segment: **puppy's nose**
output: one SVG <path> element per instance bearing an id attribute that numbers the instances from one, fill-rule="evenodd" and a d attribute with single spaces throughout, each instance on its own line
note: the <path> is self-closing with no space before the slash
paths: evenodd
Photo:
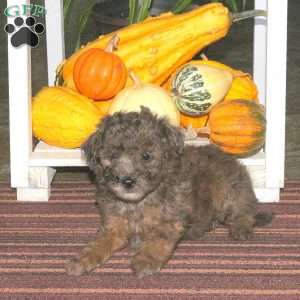
<path id="1" fill-rule="evenodd" d="M 120 178 L 120 180 L 123 186 L 124 186 L 129 189 L 130 187 L 131 189 L 136 182 L 136 180 L 129 176 L 124 176 Z"/>

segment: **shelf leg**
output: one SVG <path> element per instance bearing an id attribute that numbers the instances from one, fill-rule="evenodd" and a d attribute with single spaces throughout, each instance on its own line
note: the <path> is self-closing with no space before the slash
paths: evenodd
<path id="1" fill-rule="evenodd" d="M 48 201 L 50 196 L 51 184 L 53 178 L 55 174 L 55 169 L 48 167 L 29 167 L 29 183 L 28 187 L 17 187 L 17 201 Z"/>

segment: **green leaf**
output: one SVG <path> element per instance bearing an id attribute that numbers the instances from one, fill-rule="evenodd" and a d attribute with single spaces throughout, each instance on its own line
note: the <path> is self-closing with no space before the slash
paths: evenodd
<path id="1" fill-rule="evenodd" d="M 235 0 L 226 0 L 226 1 L 231 8 L 233 12 L 237 12 L 238 10 L 237 1 Z"/>
<path id="2" fill-rule="evenodd" d="M 141 7 L 139 7 L 139 10 L 136 22 L 138 22 L 142 21 L 146 18 L 148 17 L 152 0 L 144 0 L 142 3 Z"/>
<path id="3" fill-rule="evenodd" d="M 136 23 L 135 22 L 135 17 L 138 4 L 138 0 L 129 0 L 129 14 L 128 19 L 130 24 Z"/>
<path id="4" fill-rule="evenodd" d="M 63 3 L 63 9 L 64 19 L 66 19 L 71 9 L 72 0 L 64 0 Z"/>
<path id="5" fill-rule="evenodd" d="M 79 22 L 79 29 L 77 37 L 77 41 L 76 43 L 75 50 L 79 49 L 79 48 L 81 44 L 81 36 L 85 28 L 90 15 L 95 4 L 96 4 L 96 0 L 91 0 L 86 10 L 84 10 L 80 17 Z"/>
<path id="6" fill-rule="evenodd" d="M 193 1 L 194 0 L 178 0 L 173 8 L 171 9 L 173 13 L 177 14 L 181 12 L 189 6 Z"/>

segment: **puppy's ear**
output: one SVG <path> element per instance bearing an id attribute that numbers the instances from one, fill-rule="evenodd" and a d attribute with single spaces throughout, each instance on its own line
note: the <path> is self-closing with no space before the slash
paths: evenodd
<path id="1" fill-rule="evenodd" d="M 81 149 L 82 149 L 85 155 L 87 163 L 90 169 L 93 170 L 95 169 L 97 162 L 96 152 L 97 138 L 97 131 L 96 131 L 81 145 Z"/>
<path id="2" fill-rule="evenodd" d="M 161 132 L 163 136 L 162 138 L 167 144 L 170 151 L 177 154 L 177 155 L 181 155 L 183 153 L 184 147 L 184 139 L 183 135 L 179 129 L 171 125 L 168 121 L 164 120 L 162 125 L 161 128 Z"/>
<path id="3" fill-rule="evenodd" d="M 108 117 L 107 117 L 102 120 L 102 121 L 98 126 L 95 132 L 89 136 L 89 137 L 81 146 L 81 148 L 85 155 L 89 168 L 94 171 L 96 170 L 96 167 L 100 168 L 100 162 L 98 156 L 103 144 L 105 127 L 107 122 Z"/>

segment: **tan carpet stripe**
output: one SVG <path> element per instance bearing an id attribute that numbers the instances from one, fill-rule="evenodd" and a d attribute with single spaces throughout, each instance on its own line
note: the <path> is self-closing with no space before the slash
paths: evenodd
<path id="1" fill-rule="evenodd" d="M 184 256 L 193 257 L 197 256 L 202 257 L 225 257 L 230 258 L 241 257 L 246 256 L 246 258 L 256 258 L 261 257 L 266 258 L 274 258 L 278 259 L 285 258 L 295 258 L 300 257 L 300 252 L 282 253 L 249 253 L 249 251 L 237 252 L 232 252 L 230 253 L 218 251 L 217 253 L 201 251 L 202 252 L 193 251 L 188 252 L 190 253 L 185 253 L 183 249 L 178 249 L 173 257 L 180 257 Z M 45 251 L 41 252 L 33 252 L 35 251 L 27 252 L 14 252 L 12 251 L 8 253 L 6 252 L 0 252 L 0 256 L 4 257 L 5 256 L 11 257 L 13 256 L 22 257 L 26 256 L 28 257 L 35 256 L 39 257 L 52 256 L 56 257 L 59 256 L 74 256 L 78 253 L 70 251 L 66 252 L 62 251 L 58 252 L 49 252 Z M 119 257 L 127 257 L 131 254 L 127 251 L 122 251 L 117 253 L 116 253 L 112 259 Z"/>
<path id="2" fill-rule="evenodd" d="M 212 294 L 233 295 L 270 295 L 274 294 L 279 295 L 300 295 L 300 289 L 278 290 L 275 289 L 271 290 L 249 289 L 203 289 L 199 290 L 185 289 L 147 289 L 149 288 L 141 289 L 99 289 L 95 288 L 93 289 L 75 288 L 69 289 L 65 288 L 47 289 L 43 288 L 39 289 L 28 288 L 24 289 L 12 289 L 7 288 L 3 289 L 0 289 L 0 292 L 7 293 L 20 293 L 24 294 L 29 293 L 63 294 L 68 293 L 75 294 L 79 293 L 84 294 L 94 293 L 101 294 L 105 294 L 109 293 L 114 294 L 120 294 L 120 295 L 128 293 L 131 294 L 153 294 L 157 295 L 161 294 L 186 295 Z"/>
<path id="3" fill-rule="evenodd" d="M 188 274 L 225 274 L 244 275 L 242 274 L 255 275 L 263 274 L 268 275 L 300 275 L 300 270 L 274 269 L 238 269 L 236 266 L 233 270 L 228 268 L 224 269 L 209 268 L 205 269 L 201 268 L 172 268 L 174 269 L 165 268 L 160 271 L 163 274 L 181 274 L 179 275 Z M 31 268 L 30 267 L 22 268 L 21 267 L 15 268 L 0 268 L 0 273 L 39 273 L 37 274 L 46 273 L 58 273 L 65 274 L 65 268 L 36 268 L 36 266 Z M 95 274 L 97 273 L 110 274 L 118 273 L 123 274 L 132 274 L 131 270 L 127 268 L 107 268 L 103 267 L 97 269 L 92 272 Z"/>
<path id="4" fill-rule="evenodd" d="M 62 229 L 58 228 L 48 229 L 38 228 L 40 229 L 32 228 L 27 228 L 25 229 L 0 229 L 0 233 L 7 234 L 21 234 L 25 235 L 40 234 L 53 234 L 58 233 L 62 234 L 75 235 L 82 234 L 80 235 L 94 234 L 97 232 L 97 228 L 74 229 L 67 229 L 69 228 Z M 256 229 L 254 234 L 267 235 L 269 237 L 272 235 L 279 235 L 279 234 L 287 236 L 300 236 L 300 229 L 270 229 L 260 230 Z M 228 234 L 228 229 L 221 229 L 207 234 L 206 237 L 215 236 L 223 236 L 226 238 Z"/>
<path id="5" fill-rule="evenodd" d="M 228 243 L 224 244 L 224 242 L 220 243 L 207 243 L 203 242 L 205 243 L 182 243 L 178 245 L 178 249 L 183 248 L 198 247 L 196 248 L 207 247 L 217 247 L 236 248 L 234 247 L 241 248 L 272 248 L 270 249 L 277 248 L 299 248 L 300 251 L 300 241 L 299 244 L 279 244 L 275 243 L 263 244 L 249 244 L 247 243 L 243 244 L 235 243 L 237 244 L 232 244 Z M 87 244 L 83 243 L 76 242 L 64 243 L 59 243 L 55 242 L 51 243 L 47 242 L 43 243 L 27 242 L 29 243 L 23 242 L 16 242 L 18 243 L 8 242 L 0 242 L 0 246 L 15 246 L 19 245 L 24 246 L 33 246 L 31 247 L 39 246 L 52 247 L 56 246 L 60 247 L 62 246 L 66 247 L 83 246 Z"/>

